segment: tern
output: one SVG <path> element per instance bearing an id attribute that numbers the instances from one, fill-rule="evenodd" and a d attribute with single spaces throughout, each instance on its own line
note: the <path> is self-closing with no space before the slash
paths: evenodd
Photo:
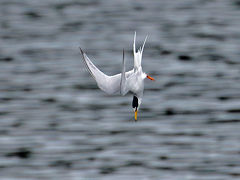
<path id="1" fill-rule="evenodd" d="M 142 56 L 143 50 L 147 39 L 147 35 L 143 43 L 142 47 L 140 47 L 136 52 L 136 33 L 135 31 L 134 38 L 133 47 L 134 65 L 133 69 L 127 72 L 125 70 L 125 64 L 124 51 L 123 49 L 123 53 L 122 72 L 120 73 L 115 75 L 109 76 L 105 74 L 97 68 L 83 51 L 80 47 L 80 49 L 81 55 L 82 53 L 83 60 L 88 70 L 92 76 L 95 80 L 97 84 L 100 89 L 108 94 L 114 94 L 119 93 L 123 96 L 130 92 L 133 94 L 132 109 L 133 107 L 135 120 L 136 122 L 137 118 L 137 113 L 142 101 L 144 89 L 144 79 L 149 78 L 147 79 L 153 80 L 155 79 L 144 72 L 143 72 L 141 64 L 142 60 Z"/>

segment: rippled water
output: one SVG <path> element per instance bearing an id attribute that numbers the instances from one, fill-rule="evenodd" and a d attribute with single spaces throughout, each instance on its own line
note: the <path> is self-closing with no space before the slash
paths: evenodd
<path id="1" fill-rule="evenodd" d="M 240 72 L 240 2 L 236 0 L 224 1 L 207 0 L 161 1 L 147 0 L 132 1 L 94 0 L 90 1 L 44 0 L 40 1 L 26 0 L 22 1 L 12 0 L 0 0 L 0 179 L 9 180 L 52 179 L 78 179 L 82 180 L 111 179 L 118 180 L 126 179 L 157 180 L 161 179 L 178 180 L 232 180 L 240 178 L 240 86 L 239 82 Z M 142 42 L 145 36 L 149 35 L 143 57 L 143 69 L 155 78 L 156 82 L 146 81 L 144 98 L 139 114 L 139 121 L 135 123 L 131 106 L 132 94 L 124 97 L 106 95 L 97 88 L 96 84 L 84 67 L 78 47 L 82 47 L 97 66 L 109 75 L 121 71 L 121 50 L 125 48 L 129 70 L 132 65 L 132 42 L 135 29 L 137 33 L 138 47 Z"/>

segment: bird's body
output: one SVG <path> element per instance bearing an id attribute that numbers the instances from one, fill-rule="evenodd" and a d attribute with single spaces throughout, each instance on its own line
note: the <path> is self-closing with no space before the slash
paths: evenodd
<path id="1" fill-rule="evenodd" d="M 133 47 L 134 61 L 134 67 L 131 71 L 125 72 L 125 67 L 124 50 L 123 53 L 123 61 L 122 72 L 118 74 L 112 76 L 108 76 L 99 70 L 91 61 L 84 52 L 80 49 L 85 64 L 93 78 L 95 79 L 99 88 L 105 92 L 109 94 L 115 94 L 120 92 L 122 96 L 130 92 L 133 94 L 133 99 L 132 106 L 135 112 L 135 120 L 137 120 L 137 116 L 138 108 L 139 108 L 142 101 L 143 94 L 144 88 L 144 80 L 146 77 L 152 80 L 155 80 L 142 71 L 141 63 L 142 59 L 142 54 L 147 37 L 146 37 L 142 47 L 136 52 L 135 48 L 135 44 L 136 34 L 135 32 L 134 39 Z"/>

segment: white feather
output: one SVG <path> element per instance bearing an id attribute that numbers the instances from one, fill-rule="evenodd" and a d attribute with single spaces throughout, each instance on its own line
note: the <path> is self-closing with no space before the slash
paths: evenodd
<path id="1" fill-rule="evenodd" d="M 136 52 L 136 33 L 135 31 L 134 38 L 133 48 L 134 60 L 134 69 L 136 72 L 137 68 L 141 67 L 142 55 L 145 44 L 148 37 L 147 35 L 146 37 L 142 46 L 143 47 L 140 47 Z"/>

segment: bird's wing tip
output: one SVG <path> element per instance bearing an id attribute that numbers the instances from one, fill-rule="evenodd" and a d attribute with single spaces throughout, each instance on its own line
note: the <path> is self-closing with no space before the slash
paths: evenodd
<path id="1" fill-rule="evenodd" d="M 85 54 L 84 53 L 81 47 L 79 47 L 81 54 Z"/>

